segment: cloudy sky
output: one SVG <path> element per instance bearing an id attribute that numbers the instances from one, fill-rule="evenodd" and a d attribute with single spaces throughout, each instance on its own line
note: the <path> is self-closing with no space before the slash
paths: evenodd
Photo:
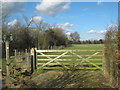
<path id="1" fill-rule="evenodd" d="M 67 31 L 67 34 L 71 33 L 69 32 L 73 32 L 77 31 L 80 35 L 82 40 L 91 39 L 100 39 L 104 37 L 104 33 L 106 32 L 108 25 L 113 25 L 117 24 L 118 7 L 118 3 L 116 2 L 77 2 L 47 2 L 50 0 L 44 0 L 41 2 L 19 2 L 15 3 L 15 2 L 4 3 L 3 8 L 3 13 L 6 14 L 10 14 L 9 20 L 8 21 L 8 25 L 13 25 L 19 21 L 23 22 L 24 24 L 23 15 L 28 17 L 28 19 L 38 21 L 42 20 L 51 24 L 56 25 L 63 28 Z M 53 1 L 55 0 L 51 0 Z"/>

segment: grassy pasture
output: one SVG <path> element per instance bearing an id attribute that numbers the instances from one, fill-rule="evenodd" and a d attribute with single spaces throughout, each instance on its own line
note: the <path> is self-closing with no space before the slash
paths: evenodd
<path id="1" fill-rule="evenodd" d="M 82 50 L 102 50 L 103 48 L 103 44 L 72 44 L 71 47 L 63 48 L 66 50 L 79 50 L 77 49 Z"/>
<path id="2" fill-rule="evenodd" d="M 69 47 L 64 48 L 61 50 L 76 50 L 74 53 L 76 53 L 78 55 L 82 56 L 82 58 L 77 57 L 77 56 L 70 53 L 68 53 L 64 56 L 60 57 L 57 61 L 58 61 L 63 64 L 65 65 L 69 65 L 70 67 L 76 65 L 81 65 L 80 62 L 80 61 L 89 57 L 95 53 L 99 51 L 100 52 L 99 54 L 94 56 L 87 60 L 90 61 L 88 62 L 84 61 L 82 64 L 83 65 L 92 65 L 89 63 L 90 62 L 96 64 L 97 65 L 101 67 L 102 66 L 103 52 L 102 53 L 103 48 L 103 44 L 74 44 Z M 48 62 L 50 60 L 47 60 L 48 58 L 44 56 L 40 56 L 36 58 L 41 60 L 38 61 L 38 63 L 42 63 L 37 66 L 40 66 Z M 46 52 L 43 54 L 48 55 L 49 55 L 49 57 L 53 59 L 57 57 L 58 56 L 53 56 L 55 55 L 59 55 L 63 53 L 64 52 Z M 58 65 L 55 61 L 54 61 L 52 62 L 48 65 L 45 67 L 42 68 L 45 69 L 50 69 L 55 68 L 53 69 L 57 69 L 60 68 L 55 66 Z M 93 64 L 92 67 L 93 68 L 89 67 L 78 67 L 81 69 L 87 68 L 89 69 L 94 69 L 96 68 Z M 95 50 L 93 51 L 88 51 L 90 50 Z M 86 51 L 82 51 L 83 50 L 88 50 Z M 80 51 L 76 51 L 78 50 L 82 50 Z M 69 57 L 66 55 L 70 55 Z M 37 54 L 40 55 L 42 54 Z"/>

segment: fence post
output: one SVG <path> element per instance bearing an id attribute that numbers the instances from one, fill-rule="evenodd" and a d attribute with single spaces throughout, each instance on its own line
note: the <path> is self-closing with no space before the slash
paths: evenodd
<path id="1" fill-rule="evenodd" d="M 35 61 L 34 66 L 35 66 L 34 69 L 37 69 L 37 56 L 36 49 L 34 49 L 34 63 Z"/>
<path id="2" fill-rule="evenodd" d="M 15 61 L 17 61 L 17 50 L 15 48 L 14 52 L 15 50 L 14 56 L 15 54 Z"/>
<path id="3" fill-rule="evenodd" d="M 33 73 L 35 69 L 37 69 L 36 63 L 37 65 L 36 58 L 36 51 L 33 47 L 31 50 L 31 72 Z"/>
<path id="4" fill-rule="evenodd" d="M 31 52 L 31 73 L 35 72 L 34 71 L 33 64 L 33 56 L 34 52 L 32 47 Z"/>
<path id="5" fill-rule="evenodd" d="M 21 59 L 21 52 L 19 50 L 18 54 L 19 58 L 19 62 L 23 61 Z"/>
<path id="6" fill-rule="evenodd" d="M 27 71 L 29 68 L 29 59 L 28 50 L 26 48 L 25 50 L 26 59 L 27 63 L 27 68 L 28 66 Z"/>
<path id="7" fill-rule="evenodd" d="M 8 78 L 10 73 L 9 70 L 9 63 L 10 65 L 9 58 L 9 41 L 7 41 L 5 42 L 6 48 L 6 62 L 7 66 L 6 67 L 6 72 Z"/>

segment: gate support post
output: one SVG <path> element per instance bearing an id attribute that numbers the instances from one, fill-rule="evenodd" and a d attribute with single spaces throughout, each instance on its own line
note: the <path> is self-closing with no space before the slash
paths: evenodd
<path id="1" fill-rule="evenodd" d="M 33 73 L 35 69 L 37 69 L 36 63 L 37 65 L 36 58 L 36 51 L 33 47 L 31 50 L 31 73 Z"/>
<path id="2" fill-rule="evenodd" d="M 35 61 L 34 66 L 35 66 L 34 69 L 37 69 L 37 56 L 36 49 L 34 49 L 34 63 Z"/>

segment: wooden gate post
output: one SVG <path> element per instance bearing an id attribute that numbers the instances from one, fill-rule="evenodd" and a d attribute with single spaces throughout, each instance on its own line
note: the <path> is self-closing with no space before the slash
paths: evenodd
<path id="1" fill-rule="evenodd" d="M 16 63 L 17 61 L 17 50 L 15 48 L 14 52 L 15 58 Z"/>
<path id="2" fill-rule="evenodd" d="M 29 58 L 28 51 L 29 50 L 25 49 L 25 52 L 27 65 L 28 68 L 27 69 L 29 68 Z"/>
<path id="3" fill-rule="evenodd" d="M 34 69 L 37 69 L 37 56 L 36 49 L 34 49 Z"/>
<path id="4" fill-rule="evenodd" d="M 6 67 L 6 72 L 8 78 L 10 73 L 9 70 L 9 63 L 10 65 L 9 58 L 9 41 L 7 41 L 5 42 L 6 48 L 6 62 L 7 66 Z"/>
<path id="5" fill-rule="evenodd" d="M 36 51 L 33 47 L 31 50 L 31 72 L 33 73 L 35 69 L 37 69 L 36 63 L 37 65 L 36 58 Z"/>
<path id="6" fill-rule="evenodd" d="M 32 47 L 31 52 L 31 73 L 35 72 L 34 71 L 33 61 L 33 57 L 34 51 Z"/>

